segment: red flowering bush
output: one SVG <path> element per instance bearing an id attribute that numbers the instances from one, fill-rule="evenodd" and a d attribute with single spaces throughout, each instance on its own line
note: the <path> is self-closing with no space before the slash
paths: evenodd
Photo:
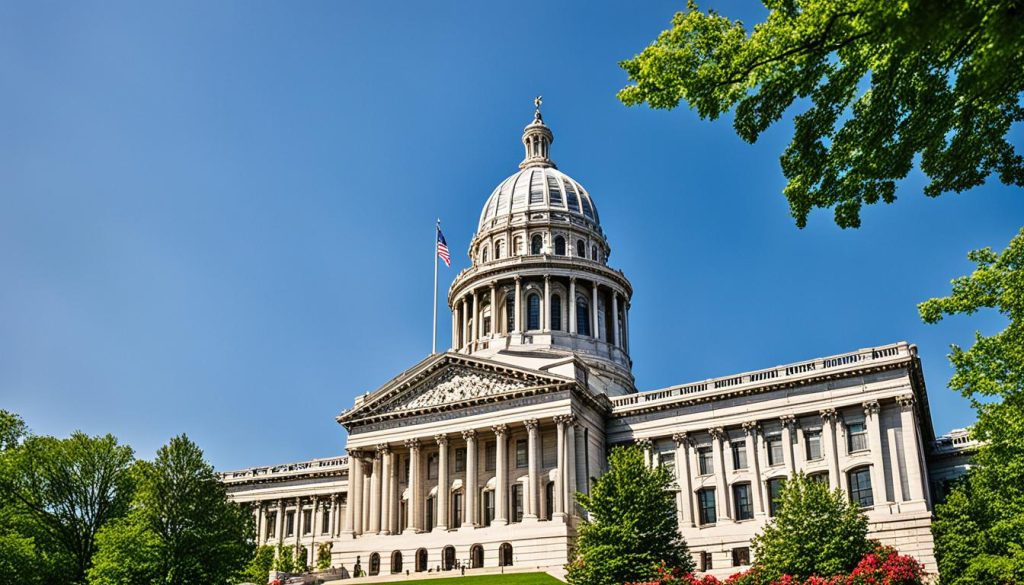
<path id="1" fill-rule="evenodd" d="M 724 582 L 710 575 L 701 577 L 662 565 L 656 568 L 656 578 L 652 581 L 629 583 L 624 585 L 922 585 L 924 573 L 922 565 L 914 558 L 900 554 L 892 547 L 882 546 L 863 556 L 854 569 L 847 575 L 838 575 L 826 577 L 812 576 L 804 580 L 787 575 L 774 579 L 767 580 L 756 565 L 748 571 L 735 574 L 727 578 Z"/>

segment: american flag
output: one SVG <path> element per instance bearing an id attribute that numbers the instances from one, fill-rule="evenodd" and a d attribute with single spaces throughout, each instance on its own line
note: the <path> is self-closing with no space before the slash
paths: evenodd
<path id="1" fill-rule="evenodd" d="M 450 268 L 450 253 L 443 235 L 439 227 L 437 228 L 437 254 L 444 262 Z"/>

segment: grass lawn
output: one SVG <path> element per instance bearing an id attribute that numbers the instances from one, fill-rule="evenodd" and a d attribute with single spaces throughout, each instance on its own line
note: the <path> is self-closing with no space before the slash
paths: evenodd
<path id="1" fill-rule="evenodd" d="M 506 574 L 470 576 L 439 579 L 436 581 L 440 584 L 448 585 L 448 583 L 462 585 L 564 585 L 564 583 L 545 573 L 517 573 L 513 574 Z"/>

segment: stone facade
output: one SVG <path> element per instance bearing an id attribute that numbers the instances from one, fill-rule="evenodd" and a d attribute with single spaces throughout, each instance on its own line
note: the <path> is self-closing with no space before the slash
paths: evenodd
<path id="1" fill-rule="evenodd" d="M 527 153 L 518 172 L 502 182 L 487 201 L 470 248 L 471 267 L 458 274 L 449 291 L 453 348 L 430 356 L 374 391 L 361 396 L 336 419 L 348 432 L 346 457 L 222 474 L 233 499 L 252 504 L 261 543 L 302 545 L 312 561 L 319 545 L 330 543 L 333 565 L 380 574 L 499 567 L 559 568 L 568 560 L 581 514 L 571 495 L 588 491 L 607 466 L 606 453 L 615 445 L 638 443 L 650 464 L 672 467 L 680 528 L 703 571 L 727 576 L 750 563 L 749 540 L 771 516 L 778 480 L 800 470 L 841 489 L 864 506 L 874 537 L 920 559 L 931 572 L 936 569 L 930 525 L 937 486 L 965 470 L 972 444 L 961 436 L 935 440 L 917 348 L 904 342 L 646 392 L 635 390 L 629 351 L 629 311 L 633 288 L 622 272 L 607 265 L 611 251 L 592 198 L 580 184 L 558 170 L 549 157 L 553 137 L 538 109 L 522 140 Z"/>

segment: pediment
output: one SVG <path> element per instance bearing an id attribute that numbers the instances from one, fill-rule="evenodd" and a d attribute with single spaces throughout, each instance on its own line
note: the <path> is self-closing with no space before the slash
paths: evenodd
<path id="1" fill-rule="evenodd" d="M 423 412 L 451 409 L 483 401 L 490 402 L 518 396 L 567 388 L 575 385 L 576 380 L 549 373 L 456 354 L 443 354 L 428 359 L 412 368 L 374 392 L 358 400 L 354 408 L 340 415 L 337 420 L 346 425 L 358 420 L 390 418 Z"/>

